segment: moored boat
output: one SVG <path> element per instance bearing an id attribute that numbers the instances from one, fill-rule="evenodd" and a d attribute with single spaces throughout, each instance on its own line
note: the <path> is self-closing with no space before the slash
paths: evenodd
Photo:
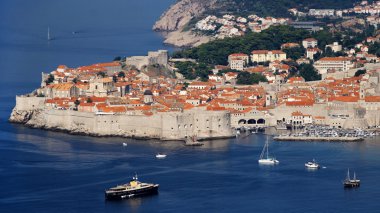
<path id="1" fill-rule="evenodd" d="M 321 166 L 317 163 L 316 162 L 314 158 L 313 161 L 305 163 L 305 167 L 309 169 L 319 169 L 320 167 Z"/>
<path id="2" fill-rule="evenodd" d="M 106 200 L 119 200 L 126 199 L 134 197 L 147 195 L 156 194 L 158 193 L 159 184 L 147 183 L 143 183 L 139 181 L 137 175 L 135 175 L 131 181 L 129 183 L 110 188 L 110 189 L 105 190 L 105 196 Z"/>
<path id="3" fill-rule="evenodd" d="M 356 179 L 356 175 L 354 171 L 354 176 L 352 180 L 350 177 L 349 168 L 348 170 L 346 179 L 343 182 L 344 188 L 355 188 L 360 186 L 360 180 L 358 179 Z"/>
<path id="4" fill-rule="evenodd" d="M 267 139 L 266 142 L 262 151 L 261 156 L 260 154 L 260 159 L 258 160 L 259 164 L 268 165 L 274 165 L 279 163 L 279 161 L 274 157 L 270 157 L 269 154 L 269 144 Z"/>
<path id="5" fill-rule="evenodd" d="M 158 153 L 157 155 L 156 153 L 156 158 L 161 159 L 166 158 L 167 155 L 165 154 Z"/>

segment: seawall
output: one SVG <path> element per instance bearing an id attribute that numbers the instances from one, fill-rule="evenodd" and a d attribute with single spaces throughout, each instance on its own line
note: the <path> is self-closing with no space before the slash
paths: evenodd
<path id="1" fill-rule="evenodd" d="M 113 136 L 143 138 L 157 138 L 163 140 L 182 140 L 189 136 L 196 136 L 201 139 L 224 138 L 234 136 L 230 124 L 230 113 L 226 111 L 189 110 L 184 112 L 172 112 L 156 113 L 152 116 L 120 114 L 108 115 L 97 115 L 94 113 L 65 110 L 49 109 L 44 107 L 44 98 L 18 96 L 16 99 L 16 105 L 12 112 L 9 122 L 20 123 L 30 127 L 37 128 L 68 132 L 72 134 L 82 134 L 96 136 Z"/>

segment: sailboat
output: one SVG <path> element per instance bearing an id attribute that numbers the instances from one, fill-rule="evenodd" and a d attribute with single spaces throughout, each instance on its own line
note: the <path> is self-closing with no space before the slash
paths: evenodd
<path id="1" fill-rule="evenodd" d="M 48 41 L 52 40 L 50 33 L 50 29 L 48 26 L 47 39 Z"/>
<path id="2" fill-rule="evenodd" d="M 356 175 L 354 171 L 354 176 L 352 180 L 350 177 L 349 169 L 348 168 L 347 176 L 345 180 L 343 182 L 344 187 L 347 188 L 352 188 L 359 187 L 360 185 L 360 180 L 358 179 L 356 179 Z"/>
<path id="3" fill-rule="evenodd" d="M 269 144 L 267 139 L 266 142 L 260 156 L 260 159 L 258 160 L 259 164 L 274 165 L 279 163 L 280 162 L 273 157 L 269 157 Z"/>

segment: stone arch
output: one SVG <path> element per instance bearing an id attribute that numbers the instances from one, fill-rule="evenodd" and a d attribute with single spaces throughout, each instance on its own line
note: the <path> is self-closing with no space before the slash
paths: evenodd
<path id="1" fill-rule="evenodd" d="M 244 119 L 240 119 L 238 122 L 238 124 L 246 124 L 248 122 Z"/>
<path id="2" fill-rule="evenodd" d="M 257 124 L 265 124 L 265 119 L 261 118 L 257 120 Z"/>
<path id="3" fill-rule="evenodd" d="M 249 119 L 248 122 L 248 124 L 257 124 L 257 121 L 254 119 Z"/>

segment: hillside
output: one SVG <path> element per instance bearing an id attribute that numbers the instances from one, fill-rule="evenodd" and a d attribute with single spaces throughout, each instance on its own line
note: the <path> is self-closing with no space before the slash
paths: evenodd
<path id="1" fill-rule="evenodd" d="M 197 46 L 203 43 L 206 43 L 212 40 L 210 37 L 195 33 L 187 30 L 189 23 L 193 23 L 198 19 L 207 15 L 213 15 L 228 14 L 241 15 L 256 14 L 260 16 L 286 17 L 290 16 L 288 9 L 293 8 L 297 8 L 301 10 L 307 10 L 310 8 L 330 8 L 334 9 L 341 8 L 347 8 L 352 7 L 357 0 L 212 0 L 208 1 L 200 0 L 179 0 L 169 8 L 160 18 L 153 27 L 153 30 L 168 32 L 165 36 L 166 38 L 165 43 L 180 47 L 189 46 Z"/>
<path id="2" fill-rule="evenodd" d="M 306 10 L 311 8 L 318 9 L 339 9 L 352 7 L 354 3 L 359 2 L 356 0 L 229 0 L 220 2 L 223 2 L 221 10 L 239 15 L 249 14 L 254 13 L 261 16 L 285 17 L 289 16 L 288 9 L 292 8 L 296 8 L 302 10 Z"/>

